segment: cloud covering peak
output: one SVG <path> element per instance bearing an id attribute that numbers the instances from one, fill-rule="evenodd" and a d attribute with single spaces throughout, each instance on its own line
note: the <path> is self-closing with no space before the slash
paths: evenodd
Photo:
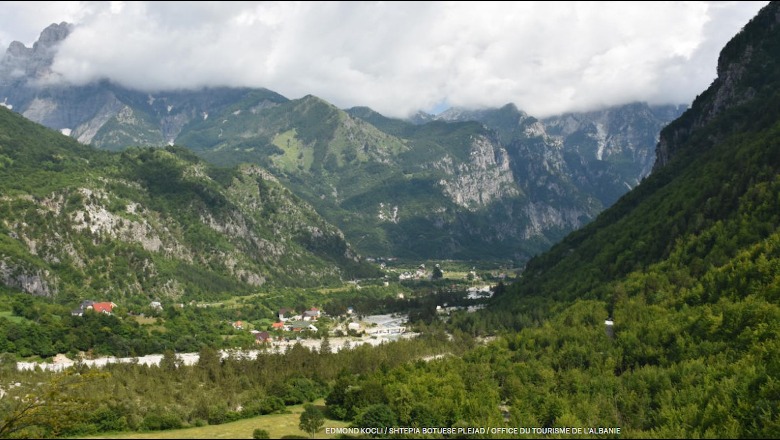
<path id="1" fill-rule="evenodd" d="M 292 98 L 313 93 L 341 107 L 364 105 L 391 116 L 402 116 L 444 105 L 471 107 L 499 106 L 509 102 L 537 117 L 640 100 L 655 103 L 688 103 L 713 81 L 719 49 L 767 2 L 572 2 L 375 2 L 53 2 L 51 7 L 35 5 L 41 16 L 32 15 L 27 2 L 3 2 L 6 12 L 0 20 L 0 40 L 7 48 L 12 31 L 26 36 L 36 20 L 69 21 L 76 26 L 60 47 L 52 69 L 67 81 L 79 84 L 106 77 L 125 86 L 150 91 L 208 86 L 240 86 L 265 87 Z"/>

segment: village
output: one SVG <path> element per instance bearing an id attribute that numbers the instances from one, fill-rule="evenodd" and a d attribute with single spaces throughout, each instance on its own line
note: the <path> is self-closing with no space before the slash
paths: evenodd
<path id="1" fill-rule="evenodd" d="M 329 315 L 319 308 L 312 306 L 300 312 L 290 308 L 280 308 L 271 324 L 263 327 L 242 320 L 230 321 L 229 325 L 234 332 L 249 332 L 253 337 L 255 349 L 244 348 L 224 349 L 220 351 L 222 357 L 256 358 L 259 353 L 283 354 L 297 344 L 316 352 L 326 346 L 331 353 L 350 349 L 366 344 L 374 346 L 401 339 L 412 339 L 420 334 L 410 330 L 408 313 L 396 313 L 365 315 L 348 306 L 344 313 L 334 316 Z M 77 364 L 92 367 L 100 367 L 114 363 L 136 363 L 146 365 L 159 365 L 164 355 L 159 354 L 131 357 L 120 357 L 106 356 L 94 358 L 85 355 L 73 360 L 61 354 L 54 357 L 51 362 L 17 362 L 18 370 L 31 370 L 36 369 L 60 371 Z M 82 317 L 89 312 L 112 315 L 120 308 L 115 302 L 84 300 L 71 312 L 71 316 Z M 453 306 L 443 303 L 435 306 L 435 313 L 444 320 L 449 314 L 459 310 L 474 312 L 485 305 Z M 465 300 L 487 300 L 493 293 L 489 285 L 469 287 L 465 293 Z M 197 363 L 199 356 L 196 352 L 176 353 L 177 358 L 183 366 Z M 148 303 L 148 310 L 161 313 L 164 307 L 158 300 Z M 195 308 L 213 306 L 208 304 L 194 304 Z M 170 307 L 185 308 L 186 304 L 178 303 Z M 403 299 L 403 294 L 398 294 L 398 299 Z"/>
<path id="2" fill-rule="evenodd" d="M 324 316 L 319 309 L 313 307 L 299 314 L 290 309 L 279 310 L 279 321 L 274 323 L 271 330 L 247 330 L 254 335 L 256 349 L 224 349 L 219 351 L 223 359 L 228 357 L 254 359 L 261 353 L 283 354 L 297 344 L 316 352 L 322 350 L 324 338 L 328 341 L 329 351 L 334 352 L 351 349 L 366 344 L 374 346 L 403 338 L 408 339 L 416 337 L 418 333 L 407 331 L 406 324 L 408 317 L 404 315 L 376 315 L 364 316 L 361 321 L 352 321 L 349 316 L 343 316 L 331 330 L 320 330 L 316 325 Z M 22 371 L 38 369 L 46 371 L 62 371 L 75 365 L 83 365 L 89 367 L 100 367 L 117 363 L 133 363 L 150 366 L 158 366 L 164 357 L 161 353 L 136 357 L 116 357 L 110 356 L 93 359 L 70 359 L 63 355 L 58 355 L 50 362 L 17 362 L 17 370 Z M 199 353 L 177 353 L 176 358 L 183 365 L 193 365 L 198 363 Z M 93 302 L 90 310 L 87 305 L 82 313 L 88 311 L 107 314 L 111 314 L 115 304 L 110 308 L 102 306 L 95 307 Z M 244 331 L 247 323 L 236 321 L 231 324 L 235 330 Z M 328 336 L 321 338 L 312 337 L 321 331 L 325 331 Z"/>
<path id="3" fill-rule="evenodd" d="M 374 346 L 397 340 L 414 338 L 419 335 L 418 319 L 448 320 L 451 314 L 461 312 L 472 313 L 484 307 L 494 293 L 494 289 L 471 268 L 448 272 L 446 278 L 439 264 L 431 265 L 417 264 L 387 268 L 388 276 L 377 280 L 351 280 L 340 288 L 314 289 L 295 292 L 266 292 L 214 302 L 190 301 L 186 303 L 155 300 L 124 304 L 98 298 L 82 300 L 69 314 L 75 319 L 102 316 L 139 326 L 149 332 L 166 332 L 168 324 L 178 316 L 200 316 L 204 313 L 219 320 L 212 323 L 213 340 L 220 340 L 222 357 L 256 357 L 258 353 L 283 354 L 297 345 L 317 352 L 323 349 L 335 352 L 368 344 Z M 99 367 L 112 363 L 132 363 L 158 365 L 164 354 L 158 352 L 148 352 L 126 357 L 71 350 L 46 359 L 17 363 L 21 370 L 38 368 L 61 370 L 76 364 Z M 191 344 L 194 339 L 186 334 L 178 337 L 183 341 L 189 339 L 190 344 L 173 350 L 180 363 L 184 365 L 196 363 L 198 359 L 197 344 Z M 504 272 L 492 273 L 492 281 L 503 281 Z M 270 308 L 273 303 L 279 308 Z"/>

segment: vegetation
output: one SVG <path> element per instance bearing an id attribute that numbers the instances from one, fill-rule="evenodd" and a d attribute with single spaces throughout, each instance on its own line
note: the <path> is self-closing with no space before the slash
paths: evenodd
<path id="1" fill-rule="evenodd" d="M 264 171 L 256 167 L 222 169 L 209 166 L 183 147 L 133 148 L 120 153 L 103 153 L 83 146 L 59 134 L 36 125 L 5 109 L 0 110 L 0 153 L 11 166 L 0 168 L 0 190 L 4 195 L 0 203 L 0 256 L 6 285 L 38 295 L 54 297 L 62 303 L 88 299 L 149 301 L 155 298 L 186 301 L 246 294 L 264 284 L 290 286 L 320 285 L 339 282 L 341 278 L 378 276 L 378 270 L 360 261 L 344 241 L 342 235 Z"/>
<path id="2" fill-rule="evenodd" d="M 299 428 L 307 433 L 312 437 L 321 430 L 325 422 L 324 416 L 318 408 L 312 404 L 304 404 L 304 410 L 300 417 Z"/>
<path id="3" fill-rule="evenodd" d="M 158 343 L 166 352 L 159 367 L 119 363 L 94 372 L 80 364 L 67 374 L 12 369 L 10 355 L 0 359 L 0 388 L 11 397 L 0 400 L 0 435 L 16 437 L 83 436 L 114 432 L 150 432 L 228 423 L 271 413 L 315 436 L 327 416 L 381 437 L 385 427 L 466 429 L 472 427 L 582 428 L 587 436 L 689 438 L 776 438 L 780 433 L 780 114 L 778 54 L 780 3 L 770 3 L 725 50 L 722 59 L 744 62 L 745 50 L 752 54 L 743 74 L 728 85 L 738 92 L 754 90 L 714 113 L 697 113 L 725 86 L 718 80 L 697 101 L 684 120 L 695 121 L 666 164 L 592 223 L 529 263 L 522 277 L 511 285 L 496 284 L 491 305 L 478 313 L 454 312 L 444 321 L 431 306 L 458 299 L 435 280 L 421 296 L 409 286 L 398 287 L 410 298 L 392 298 L 380 284 L 338 292 L 303 292 L 279 297 L 258 294 L 232 300 L 232 307 L 166 308 L 154 324 L 166 330 L 145 334 L 138 321 L 93 314 L 69 321 L 59 305 L 23 296 L 3 295 L 13 320 L 1 317 L 3 351 L 18 354 L 52 353 L 70 343 L 95 347 L 118 342 Z M 252 319 L 263 319 L 272 307 L 319 297 L 326 306 L 336 309 L 359 304 L 374 308 L 417 308 L 414 318 L 422 335 L 417 339 L 316 354 L 297 343 L 284 354 L 264 351 L 252 359 L 235 354 L 221 360 L 215 322 L 240 310 Z M 169 188 L 152 182 L 178 169 L 168 167 L 173 159 L 198 163 L 194 157 L 144 150 L 129 157 L 139 162 L 146 153 L 153 166 L 141 170 L 143 186 L 164 195 Z M 186 178 L 173 183 L 216 205 L 232 201 L 207 185 L 188 187 Z M 41 254 L 24 253 L 20 240 L 3 239 L 9 256 L 30 265 L 44 264 Z M 198 347 L 200 357 L 196 366 L 181 365 L 170 348 L 179 344 Z M 309 97 L 300 103 L 314 117 L 328 116 L 319 103 Z M 252 421 L 240 435 L 280 435 Z M 26 197 L 5 207 L 7 214 L 25 211 Z M 236 246 L 233 242 L 215 235 L 208 246 Z M 175 197 L 152 203 L 187 205 Z M 296 133 L 307 142 L 319 133 Z M 595 428 L 620 428 L 604 435 Z M 505 432 L 478 434 L 506 438 Z M 324 410 L 308 404 L 324 401 Z M 283 414 L 294 406 L 301 414 Z M 214 181 L 228 179 L 223 171 Z"/>
<path id="4" fill-rule="evenodd" d="M 444 350 L 461 351 L 456 347 L 451 347 L 439 335 L 412 341 L 401 341 L 376 347 L 362 346 L 322 356 L 299 345 L 292 346 L 285 354 L 261 353 L 254 359 L 232 356 L 221 360 L 212 349 L 203 348 L 197 365 L 186 366 L 174 361 L 163 361 L 158 368 L 135 364 L 113 364 L 95 372 L 79 365 L 70 375 L 38 371 L 17 372 L 7 367 L 0 372 L 0 386 L 14 395 L 30 395 L 34 390 L 41 407 L 38 411 L 24 411 L 17 408 L 4 408 L 0 414 L 0 429 L 17 437 L 83 436 L 106 432 L 129 431 L 158 431 L 206 425 L 218 425 L 263 414 L 285 412 L 287 406 L 314 402 L 328 394 L 329 384 L 339 376 L 349 377 L 351 381 L 380 369 L 386 371 Z M 312 428 L 321 426 L 316 407 L 307 414 L 313 416 L 305 426 Z M 78 387 L 64 387 L 56 385 L 71 377 L 78 379 Z M 32 415 L 20 423 L 19 413 Z M 4 406 L 17 401 L 11 399 L 3 399 Z M 41 386 L 54 390 L 49 392 L 37 390 Z M 301 420 L 297 416 L 295 427 Z"/>

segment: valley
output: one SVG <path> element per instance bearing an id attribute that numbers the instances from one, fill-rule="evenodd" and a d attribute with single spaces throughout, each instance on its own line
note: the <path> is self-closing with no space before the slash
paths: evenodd
<path id="1" fill-rule="evenodd" d="M 406 119 L 389 118 L 367 107 L 340 108 L 311 94 L 294 100 L 267 89 L 228 87 L 142 92 L 105 80 L 74 86 L 38 80 L 51 73 L 57 49 L 73 30 L 67 23 L 47 27 L 32 48 L 15 41 L 0 67 L 0 215 L 0 438 L 163 437 L 197 435 L 265 438 L 272 436 L 332 437 L 336 426 L 359 438 L 523 438 L 533 435 L 657 438 L 777 438 L 780 429 L 780 2 L 770 2 L 721 49 L 715 80 L 687 106 L 633 103 L 536 119 L 513 104 L 492 108 L 451 108 L 436 115 L 421 113 Z"/>

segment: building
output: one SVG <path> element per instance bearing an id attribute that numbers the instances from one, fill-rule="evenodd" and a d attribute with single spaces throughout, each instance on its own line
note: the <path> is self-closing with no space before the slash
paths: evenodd
<path id="1" fill-rule="evenodd" d="M 71 313 L 72 316 L 81 316 L 89 310 L 91 310 L 97 313 L 102 313 L 112 315 L 113 309 L 118 306 L 112 302 L 96 302 L 89 300 L 85 300 L 80 304 L 79 308 L 72 310 Z"/>

